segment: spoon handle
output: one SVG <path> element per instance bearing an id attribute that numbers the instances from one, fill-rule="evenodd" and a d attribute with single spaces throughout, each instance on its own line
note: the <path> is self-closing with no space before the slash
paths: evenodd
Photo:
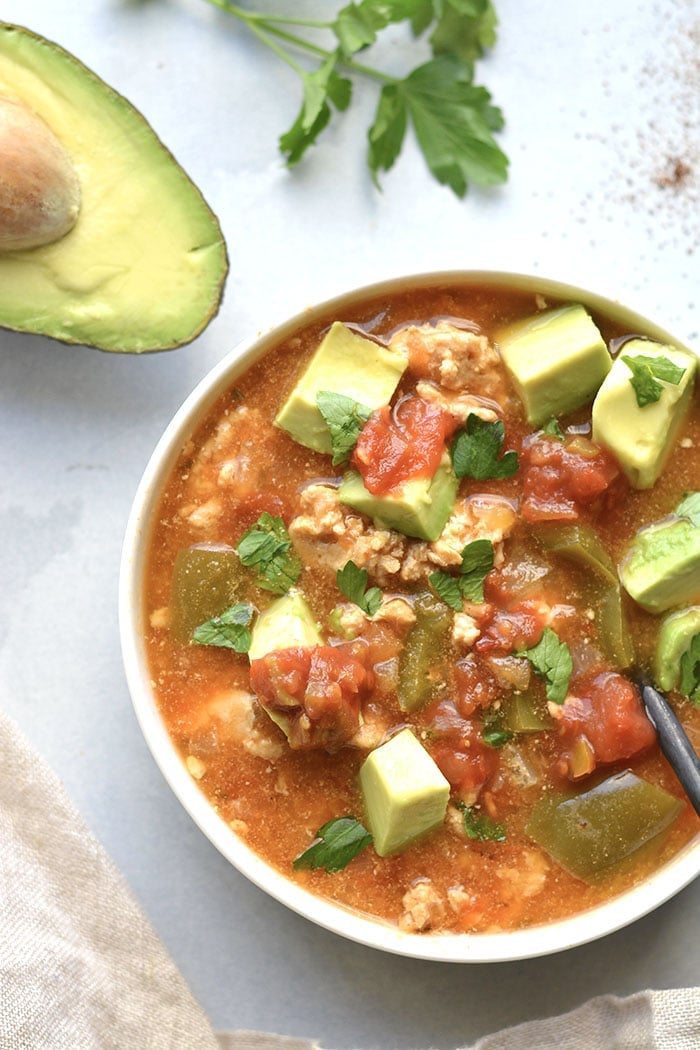
<path id="1" fill-rule="evenodd" d="M 700 759 L 675 713 L 665 697 L 656 689 L 647 683 L 640 683 L 643 702 L 649 718 L 656 730 L 661 748 L 676 774 L 696 812 L 700 815 Z"/>

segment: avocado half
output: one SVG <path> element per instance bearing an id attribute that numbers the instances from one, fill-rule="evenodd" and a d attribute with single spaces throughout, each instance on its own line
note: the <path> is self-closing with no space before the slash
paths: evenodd
<path id="1" fill-rule="evenodd" d="M 229 262 L 220 225 L 200 192 L 158 138 L 143 116 L 127 101 L 64 49 L 24 28 L 0 22 L 0 94 L 20 101 L 46 123 L 63 145 L 77 173 L 82 201 L 75 226 L 56 242 L 25 250 L 0 252 L 0 326 L 111 351 L 136 353 L 174 348 L 194 339 L 218 311 Z"/>

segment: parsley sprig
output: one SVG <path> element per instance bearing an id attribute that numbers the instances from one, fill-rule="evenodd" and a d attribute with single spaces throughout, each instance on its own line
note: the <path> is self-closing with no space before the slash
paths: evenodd
<path id="1" fill-rule="evenodd" d="M 700 707 L 700 634 L 696 634 L 692 639 L 688 648 L 681 656 L 680 665 L 681 674 L 679 691 L 696 705 Z"/>
<path id="2" fill-rule="evenodd" d="M 367 570 L 360 568 L 350 559 L 343 567 L 337 571 L 336 578 L 338 588 L 347 598 L 369 616 L 373 616 L 378 610 L 382 601 L 382 591 L 377 587 L 367 588 L 368 576 Z"/>
<path id="3" fill-rule="evenodd" d="M 333 466 L 347 462 L 361 431 L 371 414 L 371 410 L 348 396 L 331 391 L 318 392 L 316 399 L 318 408 L 330 432 Z"/>
<path id="4" fill-rule="evenodd" d="M 477 806 L 469 806 L 462 802 L 457 802 L 457 808 L 462 812 L 464 830 L 468 838 L 479 841 L 491 841 L 502 842 L 506 840 L 506 830 L 504 825 L 495 821 L 486 814 L 480 812 Z"/>
<path id="5" fill-rule="evenodd" d="M 341 870 L 374 840 L 371 835 L 355 817 L 348 816 L 333 819 L 322 826 L 317 832 L 313 843 L 293 861 L 293 868 L 297 870 L 305 868 L 314 869 L 322 868 L 331 873 Z"/>
<path id="6" fill-rule="evenodd" d="M 621 359 L 631 371 L 632 375 L 629 381 L 635 392 L 638 406 L 642 407 L 660 400 L 663 390 L 660 380 L 675 385 L 679 384 L 686 370 L 672 362 L 669 358 L 662 356 L 655 357 L 643 355 L 627 356 L 623 355 Z"/>
<path id="7" fill-rule="evenodd" d="M 346 4 L 329 19 L 312 19 L 252 11 L 225 0 L 208 0 L 212 5 L 232 15 L 293 70 L 301 80 L 303 97 L 300 110 L 292 126 L 280 137 L 279 144 L 289 166 L 296 165 L 332 119 L 333 113 L 346 111 L 352 100 L 353 77 L 368 78 L 381 87 L 377 107 L 368 135 L 368 165 L 375 185 L 381 173 L 391 169 L 400 153 L 409 123 L 413 126 L 417 141 L 432 175 L 463 198 L 470 183 L 493 186 L 506 181 L 508 161 L 493 137 L 505 123 L 500 109 L 493 105 L 488 90 L 474 83 L 475 63 L 495 45 L 497 18 L 492 0 L 360 0 Z M 406 24 L 414 36 L 426 36 L 429 59 L 400 78 L 358 61 L 356 56 L 376 43 L 383 30 L 401 23 Z M 300 51 L 319 63 L 310 67 L 299 63 L 295 57 Z M 301 33 L 310 29 L 312 37 Z"/>
<path id="8" fill-rule="evenodd" d="M 512 450 L 500 455 L 505 438 L 504 423 L 500 419 L 493 422 L 485 421 L 472 412 L 467 419 L 466 429 L 460 431 L 454 439 L 451 449 L 453 465 L 457 478 L 469 477 L 479 480 L 485 480 L 511 477 L 518 471 L 518 457 L 516 452 Z"/>
<path id="9" fill-rule="evenodd" d="M 573 671 L 573 663 L 570 650 L 566 643 L 560 640 L 555 631 L 546 626 L 538 643 L 518 654 L 526 657 L 535 671 L 546 681 L 546 697 L 557 705 L 563 703 L 567 696 L 570 678 Z"/>
<path id="10" fill-rule="evenodd" d="M 463 548 L 459 577 L 440 571 L 430 574 L 429 582 L 441 599 L 454 610 L 461 611 L 464 601 L 480 603 L 484 601 L 484 579 L 494 566 L 494 545 L 489 539 L 479 539 L 469 543 Z"/>
<path id="11" fill-rule="evenodd" d="M 292 547 L 291 540 L 281 517 L 264 512 L 253 526 L 244 533 L 239 542 L 237 549 L 241 563 L 257 572 L 257 583 L 260 588 L 278 594 L 285 594 L 296 581 L 301 571 L 301 562 Z"/>
<path id="12" fill-rule="evenodd" d="M 251 643 L 251 634 L 249 626 L 253 616 L 253 606 L 248 603 L 238 603 L 200 625 L 195 628 L 192 639 L 196 644 L 219 647 L 228 648 L 238 653 L 247 653 Z"/>

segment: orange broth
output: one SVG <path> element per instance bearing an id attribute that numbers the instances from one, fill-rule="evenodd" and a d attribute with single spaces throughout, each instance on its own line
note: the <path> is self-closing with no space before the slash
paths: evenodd
<path id="1" fill-rule="evenodd" d="M 344 815 L 364 816 L 357 774 L 368 751 L 356 746 L 296 751 L 254 700 L 243 729 L 227 705 L 232 689 L 250 696 L 248 656 L 179 640 L 172 629 L 173 569 L 178 552 L 195 544 L 224 544 L 233 548 L 263 510 L 280 515 L 287 526 L 300 512 L 300 494 L 311 479 L 336 479 L 344 468 L 332 466 L 330 457 L 305 449 L 272 422 L 331 320 L 354 324 L 380 341 L 407 323 L 424 324 L 436 318 L 462 319 L 489 336 L 500 325 L 542 309 L 541 296 L 492 288 L 437 287 L 359 303 L 338 318 L 328 317 L 302 327 L 241 376 L 206 416 L 183 451 L 164 490 L 152 533 L 145 595 L 151 675 L 163 719 L 190 772 L 219 815 L 269 864 L 319 895 L 403 928 L 425 933 L 506 930 L 554 920 L 593 907 L 645 878 L 685 845 L 700 825 L 656 743 L 616 762 L 598 763 L 588 776 L 572 780 L 562 773 L 562 744 L 558 727 L 518 735 L 485 757 L 486 777 L 474 787 L 452 782 L 452 802 L 461 801 L 505 828 L 504 842 L 466 838 L 454 804 L 443 826 L 395 856 L 379 857 L 370 845 L 341 871 L 293 870 L 292 865 L 325 822 Z M 624 768 L 665 789 L 686 802 L 670 828 L 628 860 L 589 882 L 570 874 L 534 843 L 525 830 L 530 808 L 550 790 L 578 792 Z M 397 697 L 396 660 L 406 633 L 377 624 L 366 627 L 377 681 L 365 704 L 380 715 L 389 733 L 410 724 L 430 753 L 441 743 L 435 709 L 459 696 L 458 713 L 477 735 L 508 699 L 504 686 L 489 705 L 470 708 L 464 697 L 464 663 L 471 649 L 448 646 L 436 654 L 437 680 L 435 700 L 411 714 L 401 710 Z M 686 490 L 695 488 L 700 474 L 700 413 L 697 398 L 661 478 L 651 491 L 635 491 L 618 478 L 588 520 L 617 564 L 638 528 L 670 513 Z M 537 527 L 518 520 L 503 544 L 504 564 L 494 569 L 486 583 L 486 600 L 497 608 L 506 566 L 531 556 L 548 570 L 547 586 L 574 610 L 562 629 L 574 652 L 575 677 L 615 668 L 600 655 L 595 623 L 582 612 L 589 602 L 584 572 L 544 551 L 537 541 Z M 298 582 L 327 636 L 330 613 L 344 599 L 324 565 L 306 564 Z M 651 667 L 659 621 L 622 596 L 638 664 Z M 511 479 L 460 482 L 460 499 L 476 494 L 502 497 L 519 506 L 523 499 L 521 470 Z M 530 431 L 515 393 L 507 386 L 504 448 L 522 452 L 522 441 Z M 672 698 L 695 743 L 700 742 L 700 711 L 674 693 Z M 396 579 L 384 592 L 411 596 L 430 589 L 425 580 L 408 584 Z M 410 892 L 430 885 L 432 906 L 424 913 L 411 908 Z M 585 434 L 591 406 L 559 421 Z M 592 314 L 607 342 L 625 334 L 614 322 Z M 254 587 L 245 594 L 258 609 L 268 606 L 275 596 Z M 408 368 L 395 397 L 410 393 L 416 381 Z M 530 686 L 545 712 L 544 684 L 533 674 Z M 514 760 L 528 771 L 524 782 L 511 774 Z M 221 436 L 221 421 L 241 420 L 231 427 L 231 437 Z M 484 747 L 463 745 L 464 763 Z M 479 655 L 475 674 L 486 666 Z M 236 416 L 245 407 L 252 415 Z"/>

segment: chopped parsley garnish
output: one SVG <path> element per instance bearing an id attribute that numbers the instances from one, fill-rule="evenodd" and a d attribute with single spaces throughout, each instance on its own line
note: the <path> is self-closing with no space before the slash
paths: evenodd
<path id="1" fill-rule="evenodd" d="M 628 356 L 623 355 L 621 359 L 628 367 L 632 373 L 630 382 L 635 391 L 638 406 L 643 407 L 660 399 L 663 389 L 659 380 L 675 385 L 679 384 L 686 370 L 676 365 L 669 359 L 663 356 L 653 357 L 644 355 Z"/>
<path id="2" fill-rule="evenodd" d="M 192 639 L 196 644 L 228 648 L 238 653 L 247 653 L 251 643 L 251 634 L 249 627 L 253 614 L 253 606 L 248 603 L 238 603 L 195 628 Z"/>
<path id="3" fill-rule="evenodd" d="M 338 588 L 349 600 L 355 604 L 365 613 L 369 616 L 373 616 L 379 609 L 382 599 L 382 591 L 377 587 L 367 588 L 368 574 L 367 569 L 361 569 L 350 559 L 343 568 L 337 571 L 336 579 Z"/>
<path id="4" fill-rule="evenodd" d="M 677 516 L 687 518 L 695 527 L 700 527 L 700 492 L 691 492 L 686 494 L 677 507 L 675 513 Z"/>
<path id="5" fill-rule="evenodd" d="M 681 694 L 689 698 L 695 705 L 700 706 L 700 634 L 696 634 L 692 639 L 688 648 L 681 657 L 680 664 L 681 676 L 679 690 Z"/>
<path id="6" fill-rule="evenodd" d="M 330 432 L 334 466 L 347 462 L 363 427 L 369 418 L 371 410 L 345 395 L 330 391 L 320 391 L 316 398 L 318 408 Z"/>
<path id="7" fill-rule="evenodd" d="M 506 181 L 508 160 L 493 138 L 505 122 L 487 90 L 474 82 L 476 64 L 496 42 L 497 17 L 492 0 L 366 0 L 327 6 L 327 17 L 316 19 L 290 17 L 294 10 L 264 13 L 222 0 L 208 0 L 241 23 L 290 67 L 301 81 L 301 105 L 293 125 L 280 137 L 279 146 L 290 168 L 298 163 L 337 113 L 346 112 L 352 101 L 354 84 L 359 76 L 380 87 L 378 101 L 369 135 L 367 160 L 373 181 L 378 185 L 378 175 L 392 168 L 401 150 L 410 123 L 431 175 L 463 198 L 470 182 L 492 186 Z M 424 36 L 426 61 L 412 69 L 396 70 L 396 50 L 390 73 L 355 57 L 373 46 L 384 30 L 403 22 L 415 37 Z"/>
<path id="8" fill-rule="evenodd" d="M 296 581 L 301 571 L 301 562 L 292 547 L 291 540 L 281 517 L 264 512 L 253 526 L 244 533 L 239 542 L 237 549 L 241 563 L 257 572 L 257 582 L 259 587 L 277 594 L 285 594 Z"/>
<path id="9" fill-rule="evenodd" d="M 485 421 L 472 412 L 467 419 L 466 430 L 460 431 L 453 442 L 451 452 L 453 465 L 457 478 L 469 477 L 479 480 L 483 480 L 512 477 L 518 469 L 518 457 L 515 451 L 508 451 L 499 458 L 505 438 L 504 423 L 500 420 L 492 422 Z"/>
<path id="10" fill-rule="evenodd" d="M 334 819 L 323 825 L 317 832 L 313 843 L 293 861 L 293 868 L 297 870 L 305 868 L 315 869 L 323 868 L 330 873 L 342 870 L 352 860 L 367 846 L 373 841 L 372 836 L 355 817 L 348 816 Z"/>
<path id="11" fill-rule="evenodd" d="M 514 735 L 512 731 L 504 729 L 489 728 L 491 729 L 484 729 L 481 735 L 484 742 L 490 747 L 495 749 L 499 749 L 512 740 Z"/>
<path id="12" fill-rule="evenodd" d="M 569 682 L 573 669 L 573 664 L 571 655 L 568 645 L 560 640 L 555 631 L 546 626 L 539 642 L 534 646 L 517 654 L 527 658 L 535 671 L 546 681 L 546 695 L 548 699 L 558 704 L 564 703 L 568 692 Z"/>
<path id="13" fill-rule="evenodd" d="M 495 821 L 487 815 L 479 812 L 477 807 L 458 802 L 457 805 L 462 813 L 464 830 L 468 838 L 481 841 L 491 841 L 502 842 L 506 840 L 506 830 L 504 825 Z"/>
<path id="14" fill-rule="evenodd" d="M 541 432 L 545 435 L 563 441 L 565 440 L 565 435 L 556 417 L 552 417 L 542 428 Z"/>
<path id="15" fill-rule="evenodd" d="M 481 603 L 484 599 L 484 580 L 494 563 L 494 544 L 488 539 L 479 539 L 467 544 L 463 549 L 459 577 L 443 572 L 434 572 L 429 577 L 429 582 L 441 599 L 453 609 L 460 611 L 464 601 Z"/>

